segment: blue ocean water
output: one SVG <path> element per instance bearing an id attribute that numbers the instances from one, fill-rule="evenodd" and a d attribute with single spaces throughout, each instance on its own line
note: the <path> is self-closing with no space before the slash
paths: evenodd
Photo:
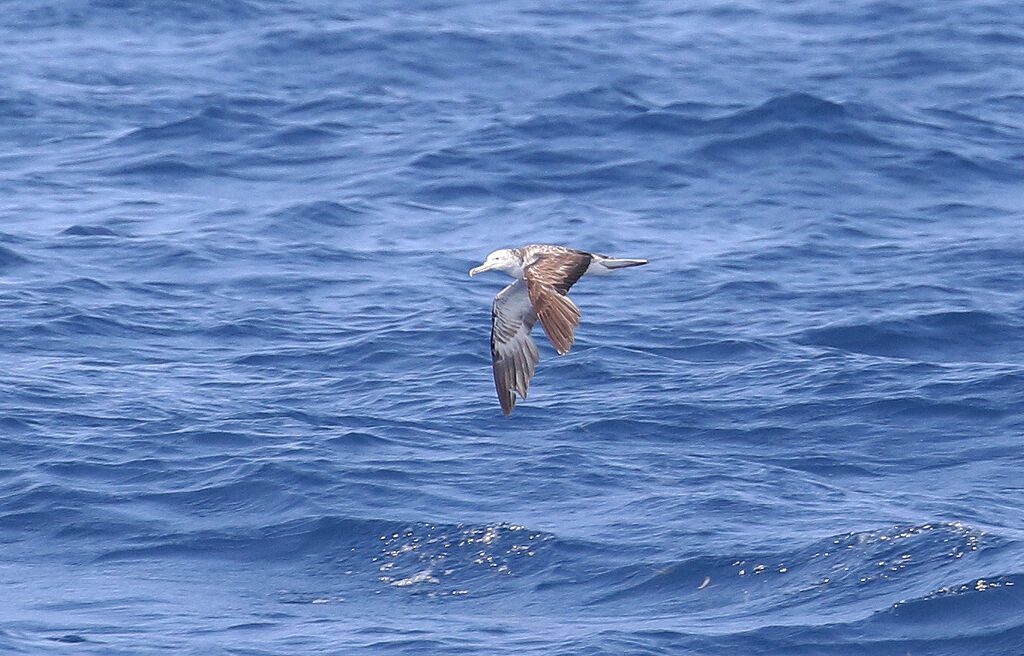
<path id="1" fill-rule="evenodd" d="M 1017 2 L 572 2 L 329 2 L 325 0 L 27 0 L 3 3 L 0 61 L 0 652 L 7 654 L 505 654 L 1012 655 L 1024 653 L 1024 16 Z M 550 242 L 652 262 L 572 289 L 584 315 L 573 353 L 559 358 L 537 329 L 542 358 L 529 397 L 504 419 L 493 390 L 488 342 L 491 299 L 508 279 L 467 275 L 493 248 Z"/>

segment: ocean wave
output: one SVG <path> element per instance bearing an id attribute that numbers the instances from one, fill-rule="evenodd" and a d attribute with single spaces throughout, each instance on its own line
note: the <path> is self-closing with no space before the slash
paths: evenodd
<path id="1" fill-rule="evenodd" d="M 584 110 L 612 113 L 635 112 L 645 112 L 652 106 L 630 89 L 616 86 L 595 86 L 584 90 L 575 90 L 555 96 L 548 101 L 551 106 L 557 108 L 573 107 Z"/>
<path id="2" fill-rule="evenodd" d="M 918 596 L 929 597 L 938 583 L 961 569 L 965 558 L 979 566 L 1013 543 L 960 523 L 896 526 L 878 531 L 853 532 L 798 545 L 790 551 L 715 557 L 703 555 L 673 562 L 632 564 L 602 573 L 600 589 L 587 604 L 605 610 L 635 611 L 638 607 L 672 608 L 705 617 L 754 616 L 770 608 L 773 623 L 788 617 L 806 622 L 806 607 L 814 606 L 818 625 L 862 620 L 901 604 L 895 597 L 916 590 Z M 598 582 L 597 574 L 589 582 Z"/>
<path id="3" fill-rule="evenodd" d="M 722 116 L 708 116 L 707 106 L 675 103 L 626 120 L 626 124 L 635 128 L 651 129 L 692 135 L 709 134 L 723 134 L 755 130 L 768 126 L 781 127 L 796 124 L 821 130 L 838 125 L 849 125 L 853 119 L 843 104 L 832 102 L 804 93 L 793 93 L 774 97 L 752 108 L 735 111 Z"/>
<path id="4" fill-rule="evenodd" d="M 170 335 L 172 330 L 149 321 L 116 319 L 106 314 L 101 314 L 85 312 L 72 311 L 60 317 L 39 325 L 38 329 L 40 333 L 49 333 L 66 337 L 124 337 L 132 335 Z"/>
<path id="5" fill-rule="evenodd" d="M 123 29 L 127 24 L 149 29 L 157 26 L 179 32 L 184 24 L 195 28 L 205 23 L 221 23 L 250 19 L 265 14 L 266 3 L 244 0 L 235 1 L 215 0 L 210 2 L 198 0 L 185 0 L 172 6 L 149 0 L 141 2 L 121 2 L 116 0 L 92 6 L 79 3 L 55 3 L 42 1 L 26 3 L 7 20 L 23 29 L 43 30 L 52 28 L 79 29 L 86 27 L 97 29 Z"/>
<path id="6" fill-rule="evenodd" d="M 1016 164 L 1006 160 L 996 160 L 962 154 L 946 149 L 931 149 L 921 153 L 915 153 L 904 162 L 882 166 L 890 175 L 906 183 L 921 184 L 943 184 L 950 179 L 983 180 L 1005 183 L 1015 182 L 1020 179 L 1022 169 Z"/>
<path id="7" fill-rule="evenodd" d="M 850 147 L 863 148 L 874 148 L 888 146 L 883 141 L 862 130 L 853 129 L 837 130 L 828 130 L 807 126 L 779 127 L 768 131 L 727 139 L 715 139 L 700 147 L 698 154 L 705 157 L 716 157 L 726 158 L 740 154 L 762 154 L 766 152 L 778 152 L 788 157 L 798 153 L 803 149 L 813 149 L 816 155 L 822 155 L 830 151 L 848 156 Z"/>
<path id="8" fill-rule="evenodd" d="M 334 201 L 320 200 L 291 205 L 277 210 L 268 216 L 270 220 L 263 229 L 265 233 L 294 235 L 307 234 L 311 231 L 317 231 L 326 234 L 338 229 L 359 226 L 367 221 L 366 212 L 355 206 Z"/>
<path id="9" fill-rule="evenodd" d="M 333 569 L 357 568 L 360 581 L 365 584 L 367 573 L 376 571 L 375 582 L 385 588 L 403 588 L 407 593 L 449 596 L 491 594 L 490 578 L 517 576 L 529 578 L 529 573 L 544 569 L 550 560 L 545 555 L 553 536 L 517 525 L 505 523 L 476 525 L 424 523 L 328 516 L 298 519 L 253 530 L 198 529 L 185 533 L 164 533 L 153 531 L 135 535 L 132 525 L 105 525 L 105 529 L 121 534 L 120 545 L 108 549 L 94 557 L 97 563 L 171 558 L 275 561 L 286 556 L 290 559 L 305 558 L 331 563 Z M 71 525 L 58 534 L 58 538 L 85 537 L 81 530 L 96 532 L 96 526 Z M 245 496 L 232 490 L 230 503 Z"/>
<path id="10" fill-rule="evenodd" d="M 115 237 L 120 236 L 116 232 L 103 226 L 74 224 L 63 230 L 61 234 L 72 236 L 89 237 Z"/>
<path id="11" fill-rule="evenodd" d="M 252 131 L 254 127 L 264 128 L 268 122 L 258 114 L 246 113 L 212 106 L 204 109 L 196 115 L 157 126 L 137 128 L 118 138 L 112 144 L 116 146 L 137 145 L 152 146 L 152 142 L 159 142 L 167 140 L 184 141 L 191 140 L 220 142 L 231 141 L 244 137 L 248 131 Z"/>
<path id="12" fill-rule="evenodd" d="M 842 104 L 830 101 L 805 93 L 791 93 L 772 98 L 752 109 L 738 112 L 730 116 L 717 120 L 716 124 L 732 128 L 743 127 L 768 123 L 801 123 L 815 125 L 820 125 L 848 118 L 848 112 Z"/>
<path id="13" fill-rule="evenodd" d="M 6 247 L 0 246 L 0 268 L 6 268 L 28 263 L 28 259 L 20 255 L 15 251 Z"/>
<path id="14" fill-rule="evenodd" d="M 840 325 L 807 331 L 797 337 L 799 343 L 822 346 L 872 355 L 913 359 L 930 362 L 980 361 L 985 362 L 1012 362 L 1018 359 L 1016 350 L 1008 347 L 1007 337 L 1018 332 L 1020 328 L 1004 315 L 977 310 L 966 310 L 922 314 L 915 316 L 846 325 Z"/>
<path id="15" fill-rule="evenodd" d="M 201 166 L 184 161 L 178 157 L 170 155 L 161 155 L 153 157 L 146 157 L 130 163 L 111 167 L 105 172 L 108 176 L 129 178 L 133 177 L 144 178 L 154 181 L 172 182 L 210 176 L 216 176 L 227 175 L 223 170 L 207 166 Z"/>

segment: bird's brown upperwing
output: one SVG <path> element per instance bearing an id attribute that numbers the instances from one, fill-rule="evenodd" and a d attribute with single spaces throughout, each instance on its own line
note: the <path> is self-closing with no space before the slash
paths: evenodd
<path id="1" fill-rule="evenodd" d="M 568 353 L 574 342 L 574 331 L 580 320 L 580 309 L 565 295 L 571 287 L 587 270 L 593 257 L 587 252 L 567 250 L 563 253 L 542 254 L 524 269 L 524 274 L 527 285 L 529 297 L 545 332 L 558 353 L 562 355 Z"/>

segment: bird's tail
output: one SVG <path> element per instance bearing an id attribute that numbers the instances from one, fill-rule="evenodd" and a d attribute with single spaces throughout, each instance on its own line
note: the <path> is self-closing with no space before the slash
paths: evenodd
<path id="1" fill-rule="evenodd" d="M 604 256 L 599 256 L 595 259 L 604 267 L 611 270 L 625 268 L 647 264 L 649 260 L 643 259 L 615 258 Z"/>

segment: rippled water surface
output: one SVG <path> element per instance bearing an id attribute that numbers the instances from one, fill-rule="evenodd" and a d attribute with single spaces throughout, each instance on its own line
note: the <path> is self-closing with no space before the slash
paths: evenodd
<path id="1" fill-rule="evenodd" d="M 124 2 L 29 0 L 4 4 L 0 76 L 0 652 L 15 654 L 651 654 L 1008 655 L 1024 653 L 1024 68 L 1024 15 L 1016 2 L 556 3 L 232 1 Z M 585 315 L 573 353 L 560 358 L 537 329 L 542 358 L 529 397 L 504 419 L 493 390 L 488 343 L 491 299 L 507 278 L 466 275 L 491 249 L 541 241 L 652 261 L 649 265 L 578 283 L 572 294 Z"/>

